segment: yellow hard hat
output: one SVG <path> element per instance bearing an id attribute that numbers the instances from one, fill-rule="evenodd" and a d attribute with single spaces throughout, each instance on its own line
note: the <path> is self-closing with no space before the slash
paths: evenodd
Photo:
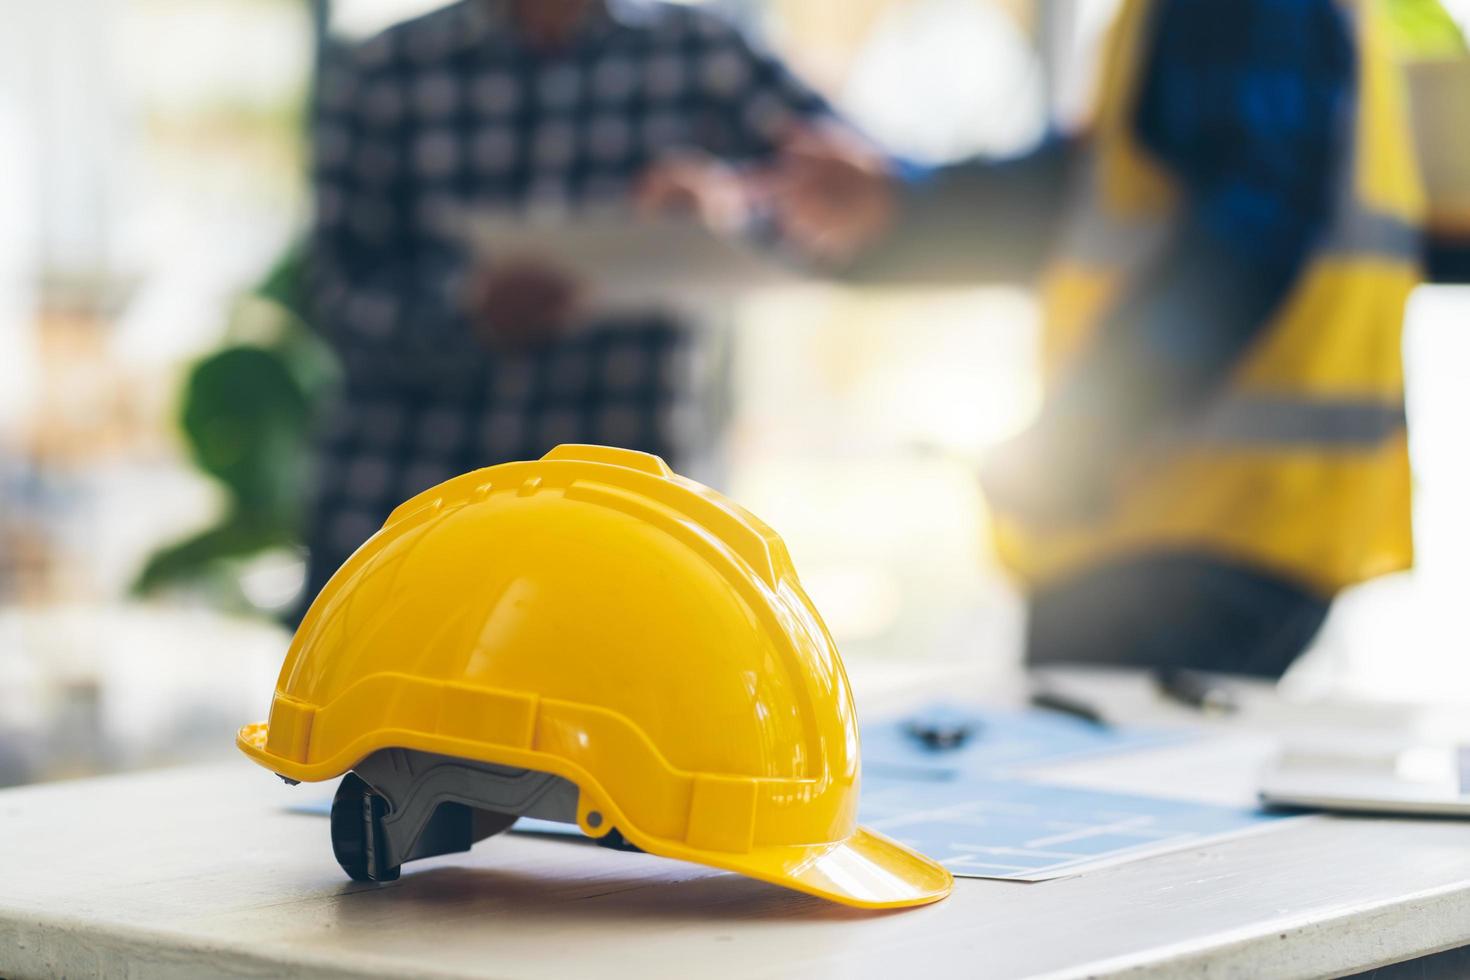
<path id="1" fill-rule="evenodd" d="M 801 587 L 781 539 L 754 516 L 707 487 L 675 475 L 658 456 L 597 446 L 562 445 L 538 461 L 501 464 L 452 479 L 400 505 L 319 593 L 289 648 L 267 722 L 241 728 L 236 743 L 252 760 L 290 780 L 320 781 L 355 770 L 338 791 L 358 794 L 342 808 L 346 840 L 359 814 L 368 813 L 367 834 L 381 833 L 414 793 L 386 788 L 392 772 L 474 772 L 500 787 L 491 798 L 440 778 L 431 802 L 500 808 L 504 821 L 451 835 L 453 844 L 430 845 L 423 821 L 395 847 L 390 867 L 361 877 L 396 877 L 397 861 L 463 848 L 525 814 L 550 814 L 552 792 L 507 790 L 515 781 L 541 777 L 573 790 L 564 817 L 592 837 L 744 874 L 860 908 L 902 907 L 933 902 L 950 893 L 953 878 L 941 865 L 856 823 L 860 775 L 858 730 L 848 681 L 831 637 Z M 338 845 L 338 856 L 350 873 L 366 846 Z M 418 761 L 366 765 L 387 751 Z M 383 788 L 376 810 L 360 805 Z"/>

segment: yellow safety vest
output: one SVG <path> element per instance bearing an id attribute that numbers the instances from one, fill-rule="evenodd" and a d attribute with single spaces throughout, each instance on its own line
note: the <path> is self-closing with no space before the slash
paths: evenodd
<path id="1" fill-rule="evenodd" d="M 1212 555 L 1284 575 L 1329 596 L 1345 586 L 1411 565 L 1410 477 L 1403 409 L 1401 331 L 1406 298 L 1419 280 L 1419 236 L 1425 202 L 1413 156 L 1404 94 L 1372 0 L 1342 0 L 1357 39 L 1358 75 L 1351 155 L 1328 231 L 1269 324 L 1204 411 L 1179 425 L 1161 445 L 1119 464 L 1119 495 L 1105 516 L 1080 523 L 1039 525 L 1002 511 L 996 515 L 996 538 L 1002 560 L 1026 582 L 1038 586 L 1121 556 L 1181 550 Z M 1174 181 L 1135 139 L 1136 87 L 1149 40 L 1150 0 L 1128 0 L 1112 30 L 1078 203 L 1043 286 L 1046 319 L 1042 366 L 1048 384 L 1068 369 L 1104 316 L 1165 245 L 1179 206 Z"/>

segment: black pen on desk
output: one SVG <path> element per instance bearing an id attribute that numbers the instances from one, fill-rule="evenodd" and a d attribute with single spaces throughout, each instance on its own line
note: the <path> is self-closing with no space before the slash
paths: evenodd
<path id="1" fill-rule="evenodd" d="M 1110 727 L 1108 722 L 1095 705 L 1082 699 L 1069 696 L 1053 690 L 1041 689 L 1033 692 L 1030 697 L 1030 703 L 1033 707 L 1065 714 L 1078 718 L 1100 727 Z"/>
<path id="2" fill-rule="evenodd" d="M 1224 684 L 1202 672 L 1183 668 L 1159 668 L 1154 671 L 1154 681 L 1160 693 L 1171 700 L 1207 713 L 1229 714 L 1237 710 L 1239 706 L 1234 693 Z"/>
<path id="3" fill-rule="evenodd" d="M 978 720 L 959 712 L 941 709 L 909 720 L 904 727 L 907 733 L 932 750 L 957 749 L 969 742 L 983 727 Z"/>

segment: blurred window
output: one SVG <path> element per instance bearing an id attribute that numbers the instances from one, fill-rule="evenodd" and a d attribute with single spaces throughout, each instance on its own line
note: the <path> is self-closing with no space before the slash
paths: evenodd
<path id="1" fill-rule="evenodd" d="M 1000 155 L 1019 153 L 1040 139 L 1047 121 L 1041 65 L 1034 46 L 1011 12 L 995 4 L 970 0 L 913 0 L 892 5 L 879 17 L 855 59 L 838 101 L 857 123 L 891 150 L 926 163 L 949 161 L 977 154 Z"/>

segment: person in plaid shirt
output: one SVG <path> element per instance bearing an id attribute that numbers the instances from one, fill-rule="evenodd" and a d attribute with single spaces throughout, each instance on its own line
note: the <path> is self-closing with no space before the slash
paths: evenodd
<path id="1" fill-rule="evenodd" d="M 720 383 L 697 333 L 662 312 L 568 325 L 575 316 L 577 285 L 543 264 L 506 254 L 484 268 L 449 227 L 473 209 L 575 210 L 584 204 L 633 199 L 642 183 L 678 192 L 680 163 L 660 163 L 690 150 L 735 168 L 767 159 L 793 127 L 830 117 L 828 106 L 773 57 L 753 48 L 734 27 L 708 11 L 662 3 L 614 4 L 591 0 L 465 0 L 394 27 L 353 48 L 322 71 L 314 133 L 316 211 L 311 276 L 315 321 L 339 354 L 346 374 L 341 404 L 317 441 L 318 491 L 309 532 L 308 600 L 400 501 L 455 474 L 506 460 L 537 457 L 559 442 L 598 442 L 659 453 L 676 464 L 718 434 L 708 387 Z M 716 167 L 703 163 L 689 189 L 717 187 Z"/>

